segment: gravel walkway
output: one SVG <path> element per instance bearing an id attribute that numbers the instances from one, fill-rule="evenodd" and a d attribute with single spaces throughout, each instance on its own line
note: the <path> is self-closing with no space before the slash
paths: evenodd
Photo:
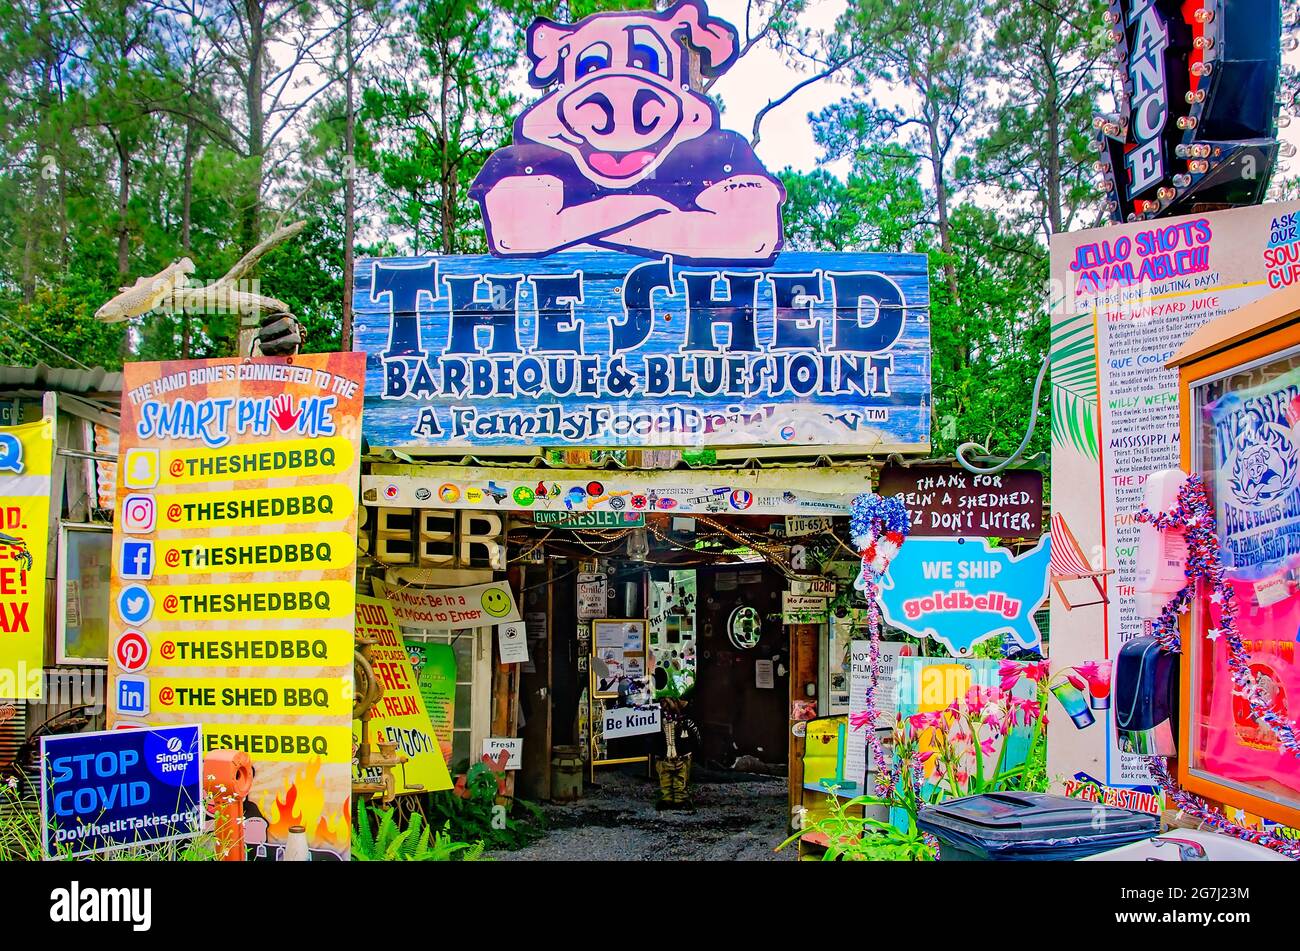
<path id="1" fill-rule="evenodd" d="M 643 861 L 652 860 L 779 861 L 796 859 L 793 845 L 779 853 L 772 851 L 786 837 L 787 787 L 784 778 L 728 773 L 707 773 L 693 769 L 691 783 L 695 812 L 655 810 L 655 788 L 640 767 L 624 773 L 613 769 L 597 771 L 599 787 L 585 786 L 583 798 L 572 804 L 545 805 L 548 829 L 544 838 L 518 851 L 491 853 L 498 861 L 553 860 Z"/>

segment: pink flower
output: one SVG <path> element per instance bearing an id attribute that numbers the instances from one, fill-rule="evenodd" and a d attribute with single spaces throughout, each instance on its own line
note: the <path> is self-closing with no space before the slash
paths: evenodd
<path id="1" fill-rule="evenodd" d="M 994 752 L 994 745 L 993 738 L 989 737 L 982 741 L 980 745 L 985 756 L 992 756 Z"/>
<path id="2" fill-rule="evenodd" d="M 1025 726 L 1031 726 L 1037 719 L 1040 712 L 1040 707 L 1037 701 L 1032 699 L 1015 700 L 1016 709 L 1019 711 L 1021 720 Z"/>
<path id="3" fill-rule="evenodd" d="M 849 717 L 850 726 L 855 730 L 859 730 L 868 724 L 869 718 L 869 714 L 864 711 L 851 713 Z"/>
<path id="4" fill-rule="evenodd" d="M 977 710 L 990 703 L 998 703 L 1002 701 L 1004 694 L 1000 688 L 982 688 L 978 686 L 972 686 L 968 691 L 964 699 L 966 706 L 971 710 Z"/>
<path id="5" fill-rule="evenodd" d="M 969 774 L 965 769 L 960 769 L 956 774 L 956 779 L 959 785 L 965 785 L 969 779 Z"/>
<path id="6" fill-rule="evenodd" d="M 918 761 L 920 764 L 924 764 L 935 755 L 935 750 L 926 750 L 918 754 Z"/>
<path id="7" fill-rule="evenodd" d="M 1000 660 L 999 667 L 1000 687 L 1002 691 L 1010 691 L 1019 680 L 1024 672 L 1022 665 L 1014 661 L 1006 660 Z"/>
<path id="8" fill-rule="evenodd" d="M 944 710 L 922 712 L 908 717 L 909 722 L 917 732 L 932 728 L 942 730 L 946 727 Z"/>
<path id="9" fill-rule="evenodd" d="M 1024 664 L 1024 673 L 1027 678 L 1036 683 L 1043 681 L 1049 676 L 1049 664 L 1046 660 L 1040 662 L 1032 662 Z"/>

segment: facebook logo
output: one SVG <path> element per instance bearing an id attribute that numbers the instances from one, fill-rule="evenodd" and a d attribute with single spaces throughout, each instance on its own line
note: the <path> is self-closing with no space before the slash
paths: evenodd
<path id="1" fill-rule="evenodd" d="M 138 676 L 118 675 L 116 688 L 116 712 L 120 714 L 143 716 L 149 714 L 149 678 L 145 676 Z"/>
<path id="2" fill-rule="evenodd" d="M 141 580 L 152 578 L 154 561 L 153 541 L 128 539 L 123 540 L 119 577 L 124 579 Z"/>

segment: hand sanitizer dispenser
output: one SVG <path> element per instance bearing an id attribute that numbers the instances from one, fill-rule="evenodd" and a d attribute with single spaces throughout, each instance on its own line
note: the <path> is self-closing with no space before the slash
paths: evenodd
<path id="1" fill-rule="evenodd" d="M 1178 656 L 1164 651 L 1156 637 L 1137 637 L 1123 644 L 1114 663 L 1114 701 L 1116 742 L 1119 750 L 1134 754 L 1171 756 L 1177 753 L 1174 734 L 1174 723 L 1177 717 Z"/>
<path id="2" fill-rule="evenodd" d="M 1152 619 L 1158 616 L 1173 594 L 1182 588 L 1186 582 L 1184 570 L 1187 553 L 1186 537 L 1183 528 L 1172 528 L 1162 531 L 1148 523 L 1139 523 L 1139 542 L 1136 562 L 1135 585 L 1136 610 L 1140 617 Z M 1147 509 L 1154 513 L 1169 511 L 1175 507 L 1179 492 L 1187 480 L 1187 475 L 1179 469 L 1166 469 L 1151 474 L 1145 482 L 1144 503 Z"/>

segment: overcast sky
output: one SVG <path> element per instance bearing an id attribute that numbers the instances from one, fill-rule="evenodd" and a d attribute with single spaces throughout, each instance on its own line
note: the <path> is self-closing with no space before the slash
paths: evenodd
<path id="1" fill-rule="evenodd" d="M 812 171 L 820 157 L 807 116 L 844 97 L 847 88 L 830 80 L 809 85 L 764 119 L 758 153 L 760 158 L 770 170 L 777 171 L 789 166 L 801 171 Z M 751 50 L 711 88 L 723 100 L 723 125 L 749 136 L 754 116 L 768 101 L 783 94 L 808 75 L 795 69 L 770 47 L 762 46 Z M 812 0 L 800 23 L 815 29 L 831 29 L 846 5 L 846 0 Z M 707 0 L 710 13 L 734 24 L 743 37 L 746 0 Z"/>
<path id="2" fill-rule="evenodd" d="M 806 117 L 845 96 L 846 86 L 823 80 L 806 88 L 765 118 L 758 153 L 766 166 L 774 172 L 789 166 L 801 171 L 809 171 L 815 167 L 820 156 Z M 713 91 L 724 101 L 723 125 L 749 136 L 755 113 L 770 99 L 782 94 L 806 75 L 794 69 L 769 47 L 761 47 L 751 51 L 714 84 Z M 830 29 L 845 8 L 847 0 L 811 0 L 801 23 L 811 28 Z M 734 24 L 743 35 L 746 0 L 707 0 L 710 12 Z M 1283 138 L 1300 148 L 1300 122 L 1293 117 L 1292 125 L 1279 130 Z M 1286 176 L 1294 176 L 1300 166 L 1300 155 L 1289 160 Z M 1284 54 L 1285 62 L 1300 67 L 1300 50 Z M 888 101 L 889 90 L 877 88 L 881 101 Z M 838 163 L 829 167 L 841 175 L 848 170 Z"/>

